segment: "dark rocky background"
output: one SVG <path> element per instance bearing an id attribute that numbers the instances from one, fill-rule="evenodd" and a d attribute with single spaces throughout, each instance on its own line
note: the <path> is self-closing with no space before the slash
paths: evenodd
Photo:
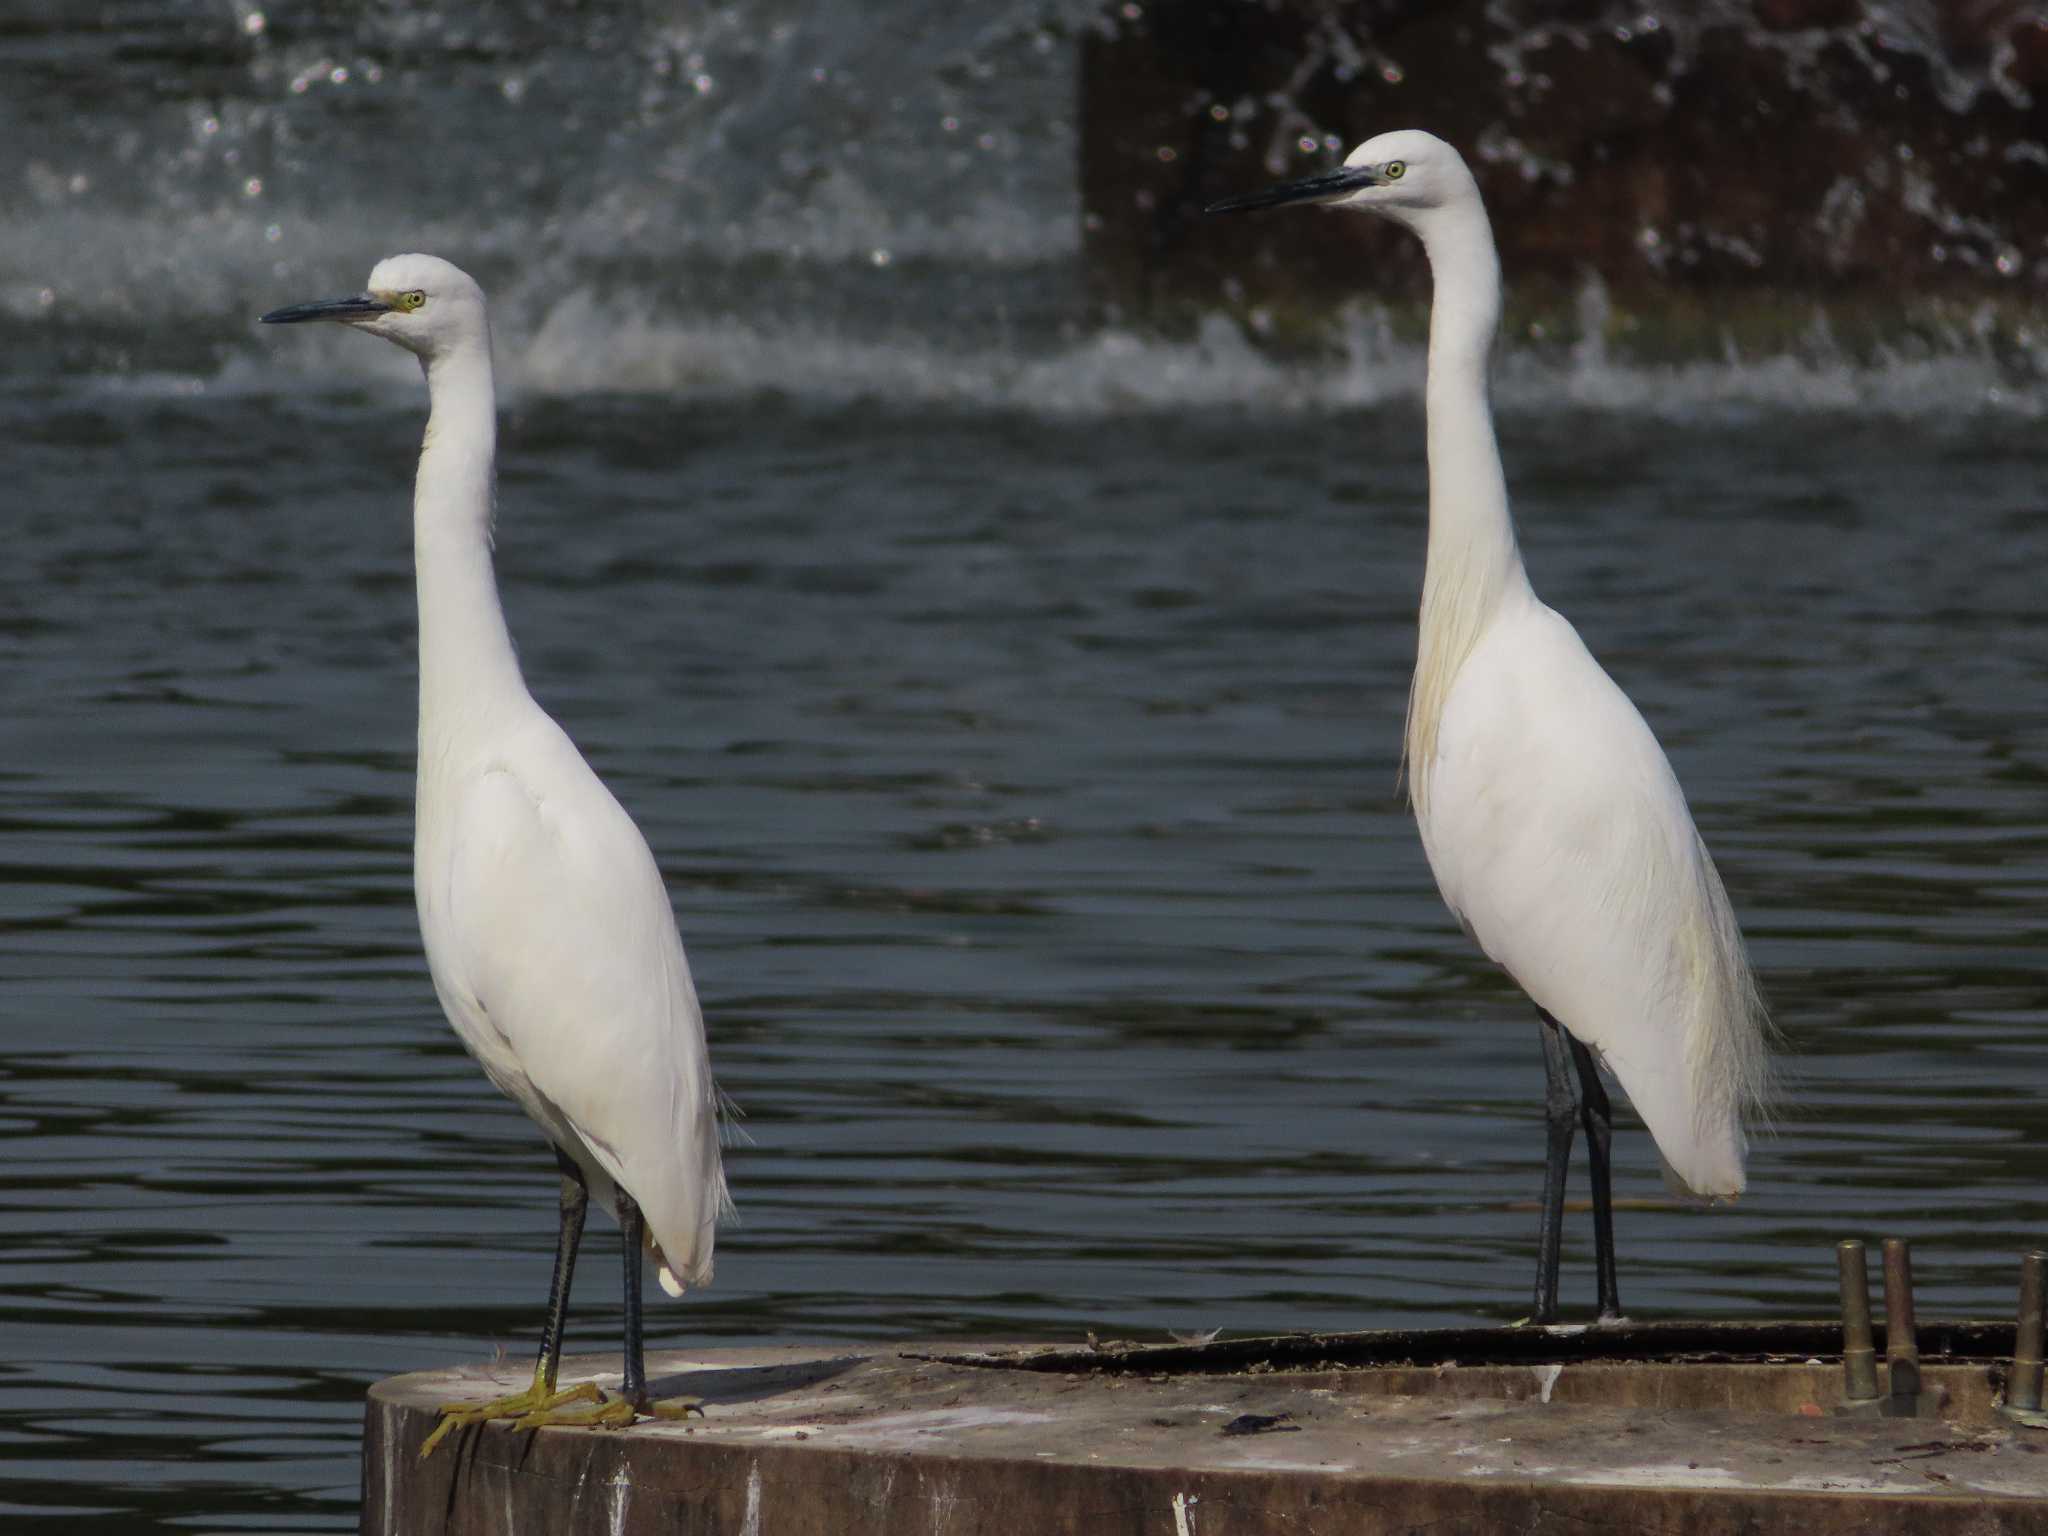
<path id="1" fill-rule="evenodd" d="M 1717 0 L 1682 7 L 1581 0 L 1215 0 L 1111 7 L 1083 45 L 1081 135 L 1085 246 L 1095 299 L 1109 314 L 1168 326 L 1222 305 L 1279 334 L 1352 293 L 1411 300 L 1427 293 L 1427 272 L 1415 241 L 1378 221 L 1301 213 L 1206 220 L 1199 209 L 1214 197 L 1333 165 L 1351 145 L 1391 127 L 1425 127 L 1459 145 L 1488 198 L 1521 328 L 1584 325 L 1578 298 L 1596 275 L 1612 301 L 1597 322 L 1651 350 L 1690 351 L 1749 340 L 1780 347 L 1789 331 L 1824 323 L 1850 346 L 1933 326 L 1988 326 L 2023 336 L 2048 276 L 2048 9 L 2000 0 L 1885 5 L 1872 0 Z"/>

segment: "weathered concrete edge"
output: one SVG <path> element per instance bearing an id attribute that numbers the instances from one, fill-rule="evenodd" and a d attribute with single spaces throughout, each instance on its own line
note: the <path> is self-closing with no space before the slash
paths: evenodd
<path id="1" fill-rule="evenodd" d="M 1700 1536 L 1797 1529 L 1805 1536 L 1880 1530 L 1900 1536 L 2048 1532 L 2048 1501 L 1993 1496 L 1965 1499 L 1798 1491 L 1571 1485 L 1504 1477 L 1478 1481 L 1425 1477 L 1342 1478 L 1310 1469 L 1193 1471 L 952 1453 L 928 1456 L 770 1442 L 728 1442 L 559 1430 L 519 1436 L 499 1423 L 467 1431 L 447 1451 L 422 1464 L 416 1453 L 435 1416 L 406 1396 L 406 1377 L 373 1387 L 365 1415 L 362 1530 L 368 1536 L 484 1536 L 673 1533 L 679 1536 L 1011 1536 L 1017 1532 L 1086 1532 L 1093 1536 L 1256 1536 L 1311 1530 L 1369 1536 L 1423 1531 L 1572 1529 L 1596 1533 L 1680 1532 Z"/>

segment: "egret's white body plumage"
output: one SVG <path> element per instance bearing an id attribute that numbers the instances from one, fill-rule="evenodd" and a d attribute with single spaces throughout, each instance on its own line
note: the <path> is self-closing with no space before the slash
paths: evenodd
<path id="1" fill-rule="evenodd" d="M 1766 1019 L 1728 899 L 1667 759 L 1639 712 L 1588 651 L 1571 625 L 1534 595 L 1519 554 L 1492 420 L 1487 375 L 1502 303 L 1499 261 L 1478 186 L 1454 148 L 1412 129 L 1377 136 L 1352 151 L 1342 172 L 1224 204 L 1229 207 L 1306 200 L 1378 213 L 1406 226 L 1425 242 L 1434 280 L 1426 394 L 1430 529 L 1404 760 L 1425 852 L 1444 899 L 1481 945 L 1552 1018 L 1594 1051 L 1628 1092 L 1676 1182 L 1699 1197 L 1735 1197 L 1745 1186 L 1745 1112 L 1761 1105 L 1767 1072 Z"/>
<path id="2" fill-rule="evenodd" d="M 1593 659 L 1568 621 L 1541 603 L 1524 581 L 1506 595 L 1448 689 L 1429 758 L 1414 762 L 1414 801 L 1425 850 L 1445 900 L 1483 948 L 1543 1009 L 1594 1050 L 1627 1092 L 1677 1182 L 1699 1197 L 1733 1198 L 1745 1187 L 1743 1109 L 1756 1095 L 1763 1054 L 1759 1005 L 1728 900 L 1667 760 L 1636 708 Z"/>
<path id="3" fill-rule="evenodd" d="M 500 604 L 490 556 L 496 415 L 490 340 L 482 292 L 466 274 L 439 258 L 411 254 L 381 261 L 369 278 L 371 295 L 427 294 L 417 312 L 393 311 L 356 323 L 421 355 L 431 403 L 415 488 L 414 525 L 419 627 L 419 721 L 414 874 L 418 912 L 433 984 L 451 1025 L 495 1085 L 517 1102 L 580 1168 L 598 1201 L 616 1212 L 620 1186 L 641 1208 L 663 1286 L 672 1296 L 711 1280 L 716 1222 L 727 1204 L 718 1133 L 718 1105 L 700 1009 L 663 879 L 637 826 L 525 686 Z"/>

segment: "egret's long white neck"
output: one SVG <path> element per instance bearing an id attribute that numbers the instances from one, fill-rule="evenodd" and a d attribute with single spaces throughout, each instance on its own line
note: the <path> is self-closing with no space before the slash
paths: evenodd
<path id="1" fill-rule="evenodd" d="M 443 735 L 504 699 L 524 697 L 524 687 L 500 602 L 491 557 L 495 446 L 495 398 L 489 342 L 484 339 L 437 354 L 425 364 L 431 406 L 416 478 L 414 529 L 419 630 L 420 724 L 423 765 L 436 732 Z"/>
<path id="2" fill-rule="evenodd" d="M 1430 259 L 1434 287 L 1425 400 L 1430 491 L 1428 547 L 1419 628 L 1418 661 L 1410 698 L 1406 751 L 1410 795 L 1419 816 L 1424 815 L 1441 714 L 1453 681 L 1506 595 L 1526 590 L 1491 413 L 1488 384 L 1489 359 L 1502 308 L 1499 261 L 1486 215 L 1475 193 L 1470 199 L 1440 208 L 1418 226 Z"/>

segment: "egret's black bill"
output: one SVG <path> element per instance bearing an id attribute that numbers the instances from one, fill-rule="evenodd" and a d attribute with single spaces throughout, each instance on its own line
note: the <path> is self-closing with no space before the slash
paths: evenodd
<path id="1" fill-rule="evenodd" d="M 291 305 L 268 312 L 260 317 L 262 323 L 296 323 L 319 320 L 345 320 L 361 318 L 390 311 L 392 306 L 367 294 L 342 298 Z"/>
<path id="2" fill-rule="evenodd" d="M 1361 166 L 1344 168 L 1337 171 L 1282 184 L 1259 191 L 1226 198 L 1208 205 L 1204 212 L 1211 214 L 1279 206 L 1293 203 L 1327 201 L 1364 188 L 1381 184 L 1382 179 L 1375 168 Z"/>

